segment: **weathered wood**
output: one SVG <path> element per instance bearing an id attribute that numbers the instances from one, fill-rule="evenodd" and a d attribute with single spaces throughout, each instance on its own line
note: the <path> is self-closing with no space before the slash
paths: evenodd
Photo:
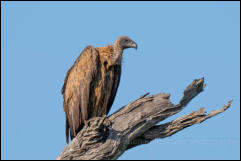
<path id="1" fill-rule="evenodd" d="M 116 159 L 126 150 L 142 144 L 145 144 L 157 138 L 164 138 L 170 136 L 179 131 L 187 127 L 201 122 L 213 116 L 226 110 L 231 105 L 231 101 L 225 106 L 222 109 L 213 111 L 207 115 L 205 113 L 205 109 L 203 108 L 172 121 L 161 125 L 155 125 L 159 122 L 179 112 L 197 95 L 202 92 L 205 86 L 204 81 L 204 77 L 193 81 L 185 90 L 182 98 L 176 106 L 169 101 L 170 94 L 158 93 L 160 94 L 147 96 L 147 93 L 136 100 L 123 107 L 119 110 L 107 118 L 105 117 L 91 118 L 85 125 L 81 132 L 73 139 L 71 143 L 67 145 L 57 159 L 60 160 L 93 160 Z"/>
<path id="2" fill-rule="evenodd" d="M 207 115 L 204 113 L 206 113 L 205 108 L 200 108 L 200 109 L 189 114 L 181 117 L 170 122 L 156 126 L 155 126 L 151 128 L 140 136 L 135 139 L 129 144 L 128 149 L 132 148 L 138 145 L 145 144 L 146 144 L 155 139 L 160 138 L 164 138 L 172 135 L 185 128 L 194 125 L 192 124 L 197 124 L 202 122 L 209 118 L 210 118 L 218 114 L 223 112 L 230 107 L 232 101 L 229 101 L 228 104 L 221 108 L 222 109 L 212 111 L 212 112 Z"/>

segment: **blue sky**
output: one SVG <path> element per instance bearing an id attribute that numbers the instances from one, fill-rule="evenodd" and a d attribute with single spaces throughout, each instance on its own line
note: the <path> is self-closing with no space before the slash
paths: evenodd
<path id="1" fill-rule="evenodd" d="M 119 159 L 240 159 L 240 9 L 240 2 L 1 2 L 1 112 L 1 159 L 55 159 L 65 146 L 65 117 L 62 105 L 63 99 L 60 91 L 67 71 L 84 48 L 89 44 L 98 47 L 113 43 L 117 37 L 125 34 L 138 43 L 138 50 L 128 49 L 124 54 L 121 80 L 117 95 L 110 114 L 147 92 L 154 94 L 161 92 L 171 93 L 171 102 L 178 103 L 185 87 L 195 79 L 204 76 L 207 86 L 204 91 L 199 95 L 180 113 L 165 120 L 165 122 L 189 113 L 202 107 L 206 107 L 207 111 L 220 108 L 227 103 L 230 98 L 234 100 L 229 110 L 202 123 L 188 128 L 168 138 L 156 140 L 148 144 L 137 147 L 125 152 Z"/>

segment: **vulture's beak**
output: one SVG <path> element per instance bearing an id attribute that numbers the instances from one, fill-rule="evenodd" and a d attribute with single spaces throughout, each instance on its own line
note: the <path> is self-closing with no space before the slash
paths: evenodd
<path id="1" fill-rule="evenodd" d="M 137 49 L 137 45 L 133 40 L 131 46 L 131 47 Z"/>

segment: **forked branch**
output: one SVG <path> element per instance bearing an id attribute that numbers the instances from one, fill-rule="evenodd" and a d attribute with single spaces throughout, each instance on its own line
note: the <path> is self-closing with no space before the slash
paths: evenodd
<path id="1" fill-rule="evenodd" d="M 205 109 L 203 108 L 174 120 L 164 124 L 156 125 L 161 121 L 179 112 L 196 96 L 201 92 L 202 92 L 205 86 L 204 81 L 204 77 L 200 79 L 195 79 L 185 90 L 182 98 L 176 106 L 169 101 L 170 94 L 158 93 L 160 94 L 147 96 L 149 95 L 146 94 L 125 106 L 107 118 L 103 117 L 94 118 L 90 119 L 79 133 L 64 149 L 57 159 L 70 160 L 91 160 L 96 159 L 100 160 L 109 159 L 116 159 L 124 152 L 129 149 L 139 145 L 148 143 L 153 140 L 159 138 L 164 138 L 170 136 L 179 131 L 191 125 L 199 123 L 224 111 L 230 107 L 232 101 L 229 101 L 228 104 L 219 110 L 214 110 L 209 114 L 205 114 Z"/>

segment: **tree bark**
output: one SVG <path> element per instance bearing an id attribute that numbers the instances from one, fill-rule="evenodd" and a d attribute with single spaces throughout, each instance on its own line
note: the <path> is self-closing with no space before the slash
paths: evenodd
<path id="1" fill-rule="evenodd" d="M 201 122 L 218 114 L 224 111 L 230 107 L 232 101 L 229 101 L 227 105 L 218 110 L 215 110 L 208 114 L 206 114 L 205 109 L 201 108 L 198 110 L 167 123 L 159 125 L 156 124 L 179 112 L 196 96 L 205 89 L 204 78 L 196 79 L 184 90 L 183 97 L 177 105 L 172 104 L 169 99 L 170 94 L 161 93 L 154 95 L 150 95 L 146 94 L 125 106 L 107 118 L 105 117 L 101 117 L 93 118 L 87 121 L 84 127 L 72 141 L 64 149 L 58 157 L 57 160 L 99 160 L 116 159 L 127 150 L 142 144 L 146 144 L 155 139 L 168 137 L 185 128 Z"/>

